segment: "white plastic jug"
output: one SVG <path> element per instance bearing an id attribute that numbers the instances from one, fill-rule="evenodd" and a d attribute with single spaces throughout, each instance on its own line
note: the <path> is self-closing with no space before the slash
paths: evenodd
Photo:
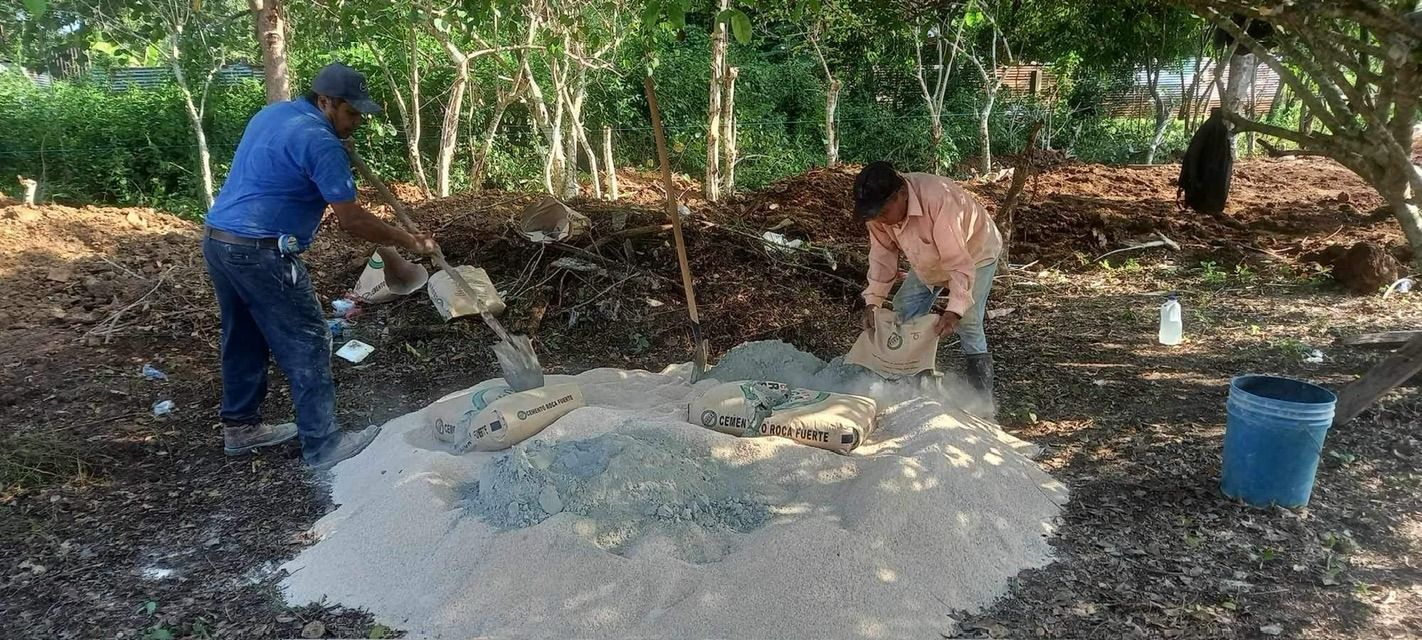
<path id="1" fill-rule="evenodd" d="M 1161 306 L 1158 338 L 1160 343 L 1164 345 L 1177 345 L 1181 343 L 1183 335 L 1182 315 L 1181 308 L 1176 296 L 1172 293 L 1166 302 Z"/>

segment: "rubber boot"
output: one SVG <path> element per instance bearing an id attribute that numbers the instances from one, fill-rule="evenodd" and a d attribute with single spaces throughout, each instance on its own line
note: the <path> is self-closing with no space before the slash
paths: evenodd
<path id="1" fill-rule="evenodd" d="M 988 417 L 995 418 L 996 406 L 993 395 L 994 381 L 993 360 L 990 353 L 965 355 L 966 365 L 966 378 L 971 387 L 977 392 L 990 413 Z"/>

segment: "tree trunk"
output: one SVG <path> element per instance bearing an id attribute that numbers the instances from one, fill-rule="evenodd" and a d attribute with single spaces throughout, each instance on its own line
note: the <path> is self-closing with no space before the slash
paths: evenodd
<path id="1" fill-rule="evenodd" d="M 737 143 L 735 125 L 734 107 L 735 86 L 738 75 L 738 68 L 731 67 L 726 70 L 723 80 L 722 111 L 721 115 L 723 156 L 722 165 L 722 176 L 725 195 L 732 195 L 736 192 L 735 179 L 735 167 L 737 159 Z"/>
<path id="2" fill-rule="evenodd" d="M 290 100 L 291 94 L 285 39 L 286 29 L 285 12 L 280 0 L 249 0 L 255 19 L 255 31 L 262 50 L 266 98 L 267 104 Z"/>
<path id="3" fill-rule="evenodd" d="M 1159 81 L 1161 73 L 1161 67 L 1157 64 L 1147 68 L 1148 89 L 1152 98 L 1155 109 L 1155 127 L 1154 134 L 1148 149 L 1146 160 L 1146 164 L 1154 164 L 1157 152 L 1162 142 L 1169 120 L 1169 113 L 1159 87 Z"/>
<path id="4" fill-rule="evenodd" d="M 210 152 L 202 121 L 202 114 L 195 100 L 182 68 L 176 43 L 173 42 L 170 64 L 177 85 L 184 99 L 185 110 L 192 128 L 196 145 L 202 182 L 202 193 L 206 207 L 211 208 L 213 204 L 215 191 Z"/>
<path id="5" fill-rule="evenodd" d="M 1410 165 L 1404 168 L 1400 166 L 1390 173 L 1383 185 L 1378 185 L 1379 190 L 1388 202 L 1407 239 L 1413 255 L 1412 266 L 1415 271 L 1422 272 L 1422 198 L 1417 190 L 1412 188 L 1403 172 L 1407 171 L 1418 172 L 1417 166 Z"/>
<path id="6" fill-rule="evenodd" d="M 719 202 L 721 177 L 720 164 L 721 151 L 720 144 L 723 76 L 725 71 L 727 46 L 727 24 L 718 21 L 714 26 L 711 42 L 710 78 L 708 87 L 707 144 L 707 162 L 703 187 L 704 197 L 711 202 Z M 719 5 L 722 11 L 729 9 L 729 0 L 720 0 Z"/>
<path id="7" fill-rule="evenodd" d="M 985 89 L 985 100 L 979 115 L 979 138 L 981 153 L 980 171 L 984 176 L 992 172 L 992 158 L 990 132 L 990 120 L 998 90 L 989 80 L 989 89 Z"/>
<path id="8" fill-rule="evenodd" d="M 1248 69 L 1247 92 L 1248 97 L 1246 108 L 1249 112 L 1249 116 L 1253 118 L 1257 112 L 1257 95 L 1256 86 L 1258 64 L 1251 64 Z M 1246 156 L 1253 156 L 1255 152 L 1255 147 L 1256 133 L 1251 131 L 1246 134 Z"/>
<path id="9" fill-rule="evenodd" d="M 497 133 L 507 108 L 517 97 L 513 94 L 507 94 L 498 98 L 494 111 L 481 136 L 481 143 L 471 166 L 470 185 L 473 190 L 481 191 L 487 170 L 488 162 Z"/>
<path id="10" fill-rule="evenodd" d="M 578 196 L 578 153 L 579 149 L 576 122 L 571 112 L 570 105 L 565 104 L 562 108 L 563 114 L 561 119 L 566 128 L 562 135 L 563 146 L 562 161 L 562 198 L 569 199 Z"/>
<path id="11" fill-rule="evenodd" d="M 618 180 L 614 162 L 612 140 L 612 131 L 611 127 L 605 126 L 603 130 L 603 135 L 604 171 L 607 178 L 607 188 L 606 193 L 609 200 L 616 201 L 619 199 L 619 191 Z"/>
<path id="12" fill-rule="evenodd" d="M 1252 71 L 1257 64 L 1256 57 L 1248 53 L 1240 53 L 1236 50 L 1229 59 L 1228 78 L 1222 97 L 1221 107 L 1225 112 L 1243 115 L 1249 90 Z M 1235 140 L 1234 128 L 1230 127 L 1231 142 Z"/>
<path id="13" fill-rule="evenodd" d="M 840 81 L 831 77 L 826 95 L 826 132 L 825 145 L 827 161 L 827 166 L 832 167 L 839 165 L 839 149 L 836 118 L 837 106 L 842 85 Z"/>
<path id="14" fill-rule="evenodd" d="M 562 103 L 558 102 L 555 107 L 548 142 L 549 146 L 548 155 L 545 161 L 545 181 L 550 195 L 560 194 L 567 167 L 563 129 L 564 109 Z"/>
<path id="15" fill-rule="evenodd" d="M 469 78 L 469 60 L 465 58 L 456 64 L 455 76 L 450 88 L 450 95 L 445 111 L 441 129 L 440 146 L 437 158 L 436 187 L 439 197 L 448 197 L 451 192 L 451 174 L 453 159 L 456 152 L 463 101 Z"/>
<path id="16" fill-rule="evenodd" d="M 412 171 L 415 175 L 419 187 L 428 199 L 432 194 L 423 162 L 423 156 L 420 146 L 422 134 L 422 125 L 418 45 L 418 34 L 416 28 L 412 25 L 410 37 L 410 60 L 409 83 L 410 106 L 407 117 L 403 118 L 406 123 L 406 144 Z"/>
<path id="17" fill-rule="evenodd" d="M 934 156 L 935 171 L 941 174 L 946 170 L 946 166 L 943 160 L 942 147 L 944 132 L 941 118 L 930 107 L 931 123 L 931 139 Z"/>
<path id="18" fill-rule="evenodd" d="M 418 60 L 414 53 L 416 28 L 411 27 L 411 40 L 412 51 L 409 81 L 410 99 L 407 101 L 394 75 L 383 57 L 377 55 L 376 60 L 386 80 L 387 84 L 400 116 L 409 166 L 425 198 L 433 197 L 425 174 L 419 146 L 420 133 L 419 94 Z M 416 105 L 413 109 L 409 105 Z"/>
<path id="19" fill-rule="evenodd" d="M 526 81 L 531 113 L 536 126 L 542 133 L 548 147 L 544 163 L 544 186 L 548 194 L 554 194 L 553 166 L 556 154 L 560 156 L 562 152 L 560 135 L 561 123 L 555 128 L 555 120 L 550 112 L 540 85 L 532 72 L 526 51 L 519 51 L 522 78 Z"/>
<path id="20" fill-rule="evenodd" d="M 590 142 L 582 116 L 582 108 L 586 98 L 587 74 L 586 69 L 579 69 L 576 96 L 570 98 L 568 107 L 569 111 L 570 137 L 575 137 L 576 146 L 581 149 L 588 163 L 590 176 L 594 197 L 601 199 L 603 195 L 598 163 L 596 156 L 596 149 Z M 570 170 L 575 179 L 572 186 L 572 195 L 578 195 L 578 187 L 576 182 L 577 170 L 577 155 L 569 155 Z"/>

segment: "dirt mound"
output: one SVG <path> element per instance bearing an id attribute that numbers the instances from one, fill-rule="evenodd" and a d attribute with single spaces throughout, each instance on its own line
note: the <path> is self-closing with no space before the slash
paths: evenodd
<path id="1" fill-rule="evenodd" d="M 662 176 L 659 170 L 630 167 L 619 167 L 617 171 L 619 200 L 649 206 L 664 206 L 665 194 Z M 695 209 L 705 202 L 701 197 L 701 183 L 685 173 L 673 173 L 673 184 L 680 201 Z M 584 182 L 580 189 L 581 196 L 586 199 L 593 199 L 597 197 L 597 192 L 591 182 Z M 606 178 L 603 177 L 602 189 L 607 189 Z"/>
<path id="2" fill-rule="evenodd" d="M 843 165 L 832 168 L 817 167 L 805 173 L 778 181 L 762 190 L 734 201 L 731 206 L 740 208 L 747 220 L 772 226 L 783 225 L 802 232 L 809 240 L 828 245 L 864 243 L 866 237 L 863 223 L 856 218 L 853 209 L 853 182 L 862 167 L 858 165 Z"/>
<path id="3" fill-rule="evenodd" d="M 11 249 L 0 255 L 0 294 L 7 302 L 0 314 L 0 328 L 7 338 L 5 351 L 56 348 L 53 333 L 58 326 L 75 339 L 102 341 L 124 331 L 187 333 L 213 317 L 212 296 L 203 282 L 195 277 L 202 269 L 196 224 L 152 209 L 17 205 L 0 207 L 0 242 Z"/>
<path id="4" fill-rule="evenodd" d="M 1374 242 L 1389 248 L 1404 244 L 1395 221 L 1369 214 L 1384 203 L 1374 190 L 1347 169 L 1331 161 L 1311 158 L 1259 159 L 1237 162 L 1229 206 L 1224 216 L 1216 217 L 1178 210 L 1175 200 L 1178 165 L 1111 167 L 1083 164 L 1059 164 L 1030 179 L 1018 210 L 1013 262 L 1041 261 L 1049 265 L 1065 265 L 1135 243 L 1139 239 L 1158 232 L 1197 250 L 1236 252 L 1265 250 L 1293 257 L 1319 249 L 1326 241 L 1341 238 Z M 1005 195 L 1009 181 L 1003 180 L 989 184 L 967 183 L 963 186 L 980 195 L 991 211 Z"/>
<path id="5" fill-rule="evenodd" d="M 1362 295 L 1375 293 L 1381 288 L 1396 280 L 1400 270 L 1398 263 L 1388 252 L 1374 244 L 1358 242 L 1341 254 L 1332 265 L 1334 279 L 1352 292 Z"/>

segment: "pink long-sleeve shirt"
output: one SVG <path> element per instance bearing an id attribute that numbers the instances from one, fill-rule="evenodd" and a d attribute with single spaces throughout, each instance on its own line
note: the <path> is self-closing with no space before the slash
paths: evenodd
<path id="1" fill-rule="evenodd" d="M 907 217 L 898 225 L 888 225 L 873 221 L 866 222 L 870 238 L 868 285 L 862 295 L 869 306 L 881 305 L 886 299 L 898 274 L 898 258 L 901 251 L 906 256 L 914 271 L 926 285 L 945 287 L 948 291 L 947 310 L 963 316 L 973 303 L 972 295 L 976 268 L 997 260 L 1001 249 L 1001 238 L 990 215 L 971 195 L 950 179 L 925 173 L 903 174 L 909 191 Z"/>

